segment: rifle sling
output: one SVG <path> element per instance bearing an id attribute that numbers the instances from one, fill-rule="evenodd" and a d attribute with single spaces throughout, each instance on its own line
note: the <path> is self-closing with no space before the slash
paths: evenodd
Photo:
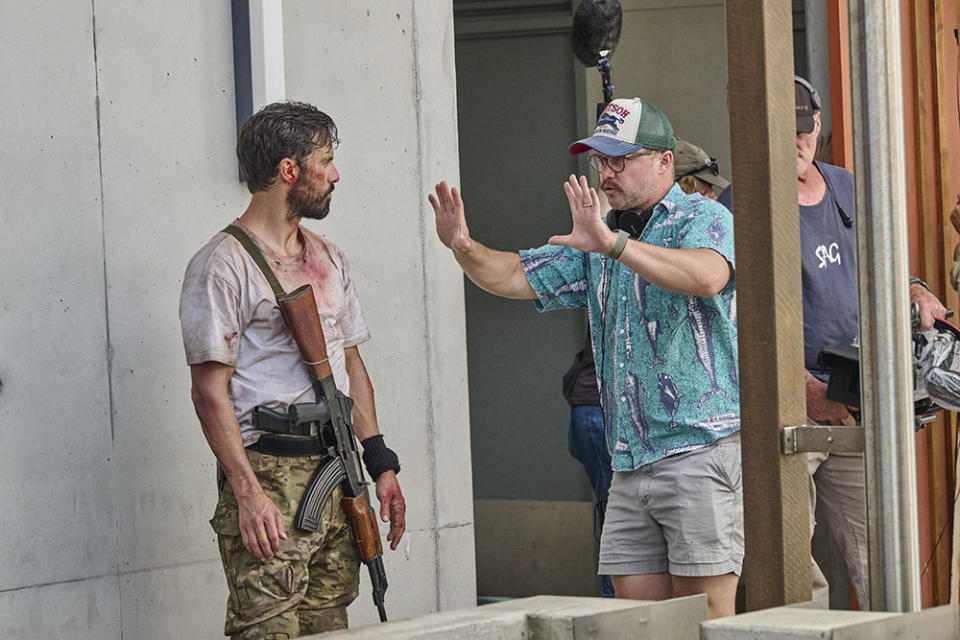
<path id="1" fill-rule="evenodd" d="M 238 240 L 257 265 L 267 280 L 278 300 L 286 294 L 262 253 L 246 232 L 238 225 L 231 223 L 221 231 L 229 234 Z M 332 376 L 327 379 L 317 381 L 321 392 L 326 399 L 332 399 L 336 391 L 335 383 Z M 307 368 L 312 378 L 312 372 L 308 366 Z"/>
<path id="2" fill-rule="evenodd" d="M 272 289 L 276 298 L 287 295 L 286 294 L 262 253 L 246 232 L 237 225 L 232 223 L 224 228 L 223 232 L 227 233 L 236 238 L 252 258 L 266 278 Z"/>

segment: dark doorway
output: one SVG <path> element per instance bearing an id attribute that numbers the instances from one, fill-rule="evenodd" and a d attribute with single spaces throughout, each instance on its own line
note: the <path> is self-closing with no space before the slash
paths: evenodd
<path id="1" fill-rule="evenodd" d="M 465 289 L 479 596 L 523 596 L 543 593 L 594 595 L 596 556 L 593 529 L 592 495 L 583 470 L 567 451 L 569 408 L 561 394 L 561 378 L 582 344 L 585 320 L 581 311 L 537 313 L 532 302 L 504 300 L 487 294 L 466 280 Z M 577 169 L 577 160 L 565 150 L 578 134 L 575 63 L 569 45 L 570 4 L 530 10 L 530 3 L 455 2 L 459 138 L 462 188 L 471 235 L 492 248 L 511 251 L 543 245 L 551 235 L 570 231 L 570 213 L 560 184 Z"/>

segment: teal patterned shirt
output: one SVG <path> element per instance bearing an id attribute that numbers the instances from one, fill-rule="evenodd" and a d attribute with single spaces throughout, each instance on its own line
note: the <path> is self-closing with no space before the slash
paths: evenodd
<path id="1" fill-rule="evenodd" d="M 740 425 L 735 290 L 733 277 L 718 295 L 707 297 L 679 294 L 654 286 L 623 264 L 598 253 L 584 253 L 568 247 L 546 246 L 520 252 L 524 273 L 537 296 L 536 305 L 540 311 L 587 307 L 589 316 L 607 440 L 615 471 L 629 471 L 671 455 L 697 449 L 738 430 Z M 668 248 L 711 248 L 734 266 L 733 217 L 724 206 L 698 195 L 688 195 L 675 185 L 654 209 L 639 241 Z"/>

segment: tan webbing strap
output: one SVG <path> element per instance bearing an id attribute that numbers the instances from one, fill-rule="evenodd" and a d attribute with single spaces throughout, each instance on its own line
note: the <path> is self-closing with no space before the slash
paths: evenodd
<path id="1" fill-rule="evenodd" d="M 246 232 L 241 228 L 235 224 L 231 224 L 222 230 L 236 238 L 250 255 L 260 269 L 270 285 L 277 299 L 286 294 L 262 253 Z"/>

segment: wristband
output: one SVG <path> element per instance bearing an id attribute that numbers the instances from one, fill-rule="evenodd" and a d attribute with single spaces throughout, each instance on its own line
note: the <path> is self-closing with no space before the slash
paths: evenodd
<path id="1" fill-rule="evenodd" d="M 392 470 L 399 474 L 400 468 L 398 457 L 395 452 L 388 448 L 385 444 L 382 434 L 378 434 L 367 438 L 360 443 L 363 447 L 362 459 L 368 473 L 374 481 L 384 472 L 388 470 Z"/>
<path id="2" fill-rule="evenodd" d="M 617 238 L 613 247 L 605 254 L 610 258 L 616 260 L 620 257 L 626 247 L 629 236 L 627 232 L 621 229 L 617 234 Z"/>
<path id="3" fill-rule="evenodd" d="M 909 280 L 909 284 L 918 284 L 922 286 L 929 292 L 931 291 L 929 286 L 922 280 L 916 277 L 911 277 Z"/>

